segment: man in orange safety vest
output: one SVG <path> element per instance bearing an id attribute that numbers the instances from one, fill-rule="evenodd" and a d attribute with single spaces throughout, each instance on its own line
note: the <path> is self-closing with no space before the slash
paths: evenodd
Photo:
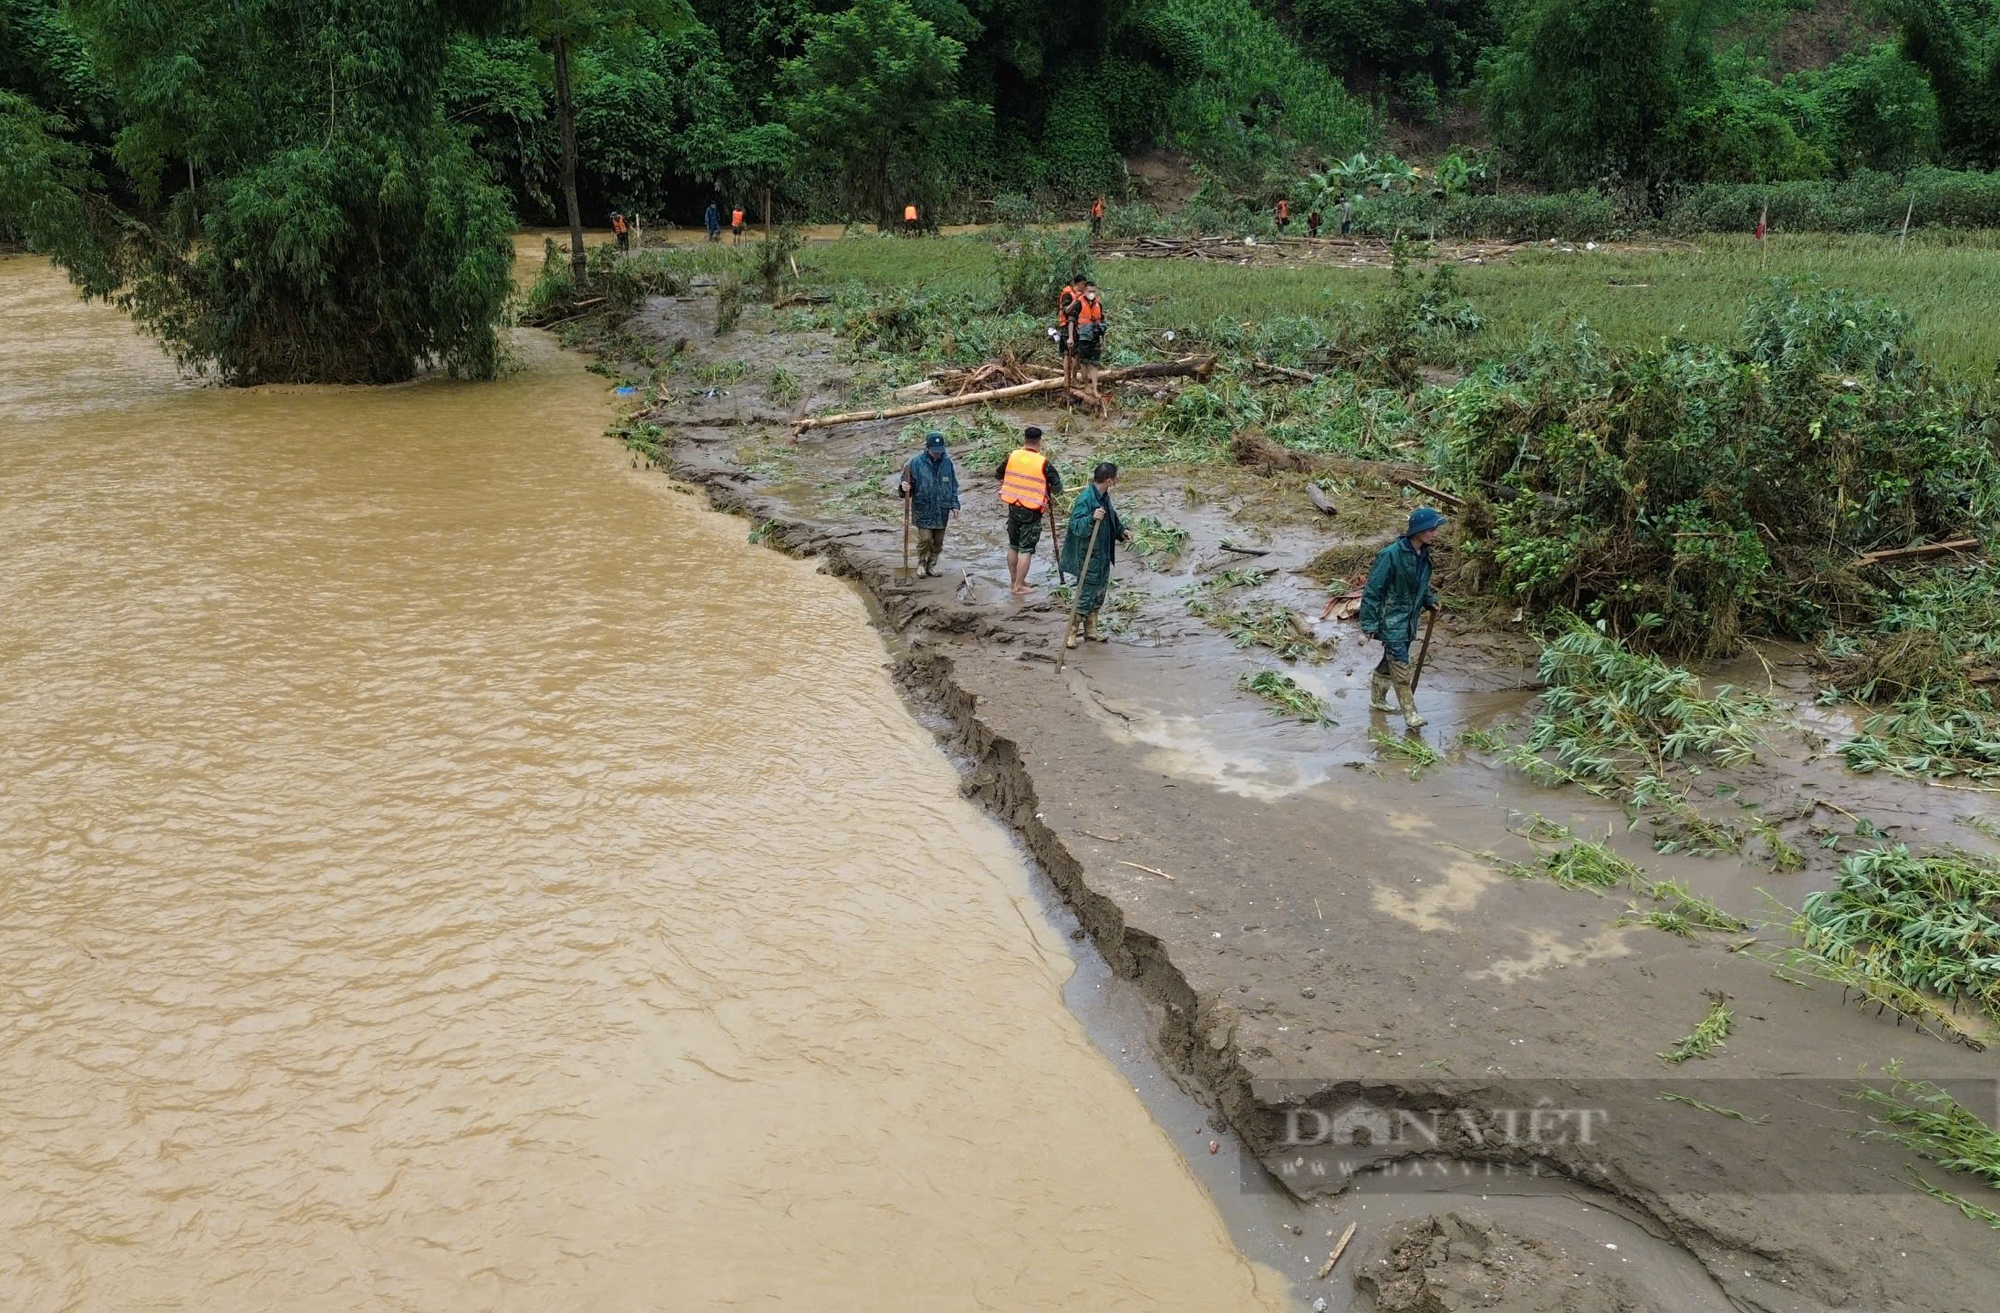
<path id="1" fill-rule="evenodd" d="M 1058 468 L 1041 453 L 1042 430 L 1031 425 L 1023 430 L 1022 446 L 1010 453 L 995 471 L 1000 484 L 1000 499 L 1007 508 L 1008 562 L 1011 594 L 1019 598 L 1030 592 L 1027 578 L 1042 531 L 1044 515 L 1053 515 L 1052 502 L 1063 491 Z"/>

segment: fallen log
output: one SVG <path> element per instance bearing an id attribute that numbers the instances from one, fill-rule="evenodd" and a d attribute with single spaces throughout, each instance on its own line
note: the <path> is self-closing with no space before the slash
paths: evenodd
<path id="1" fill-rule="evenodd" d="M 1314 507 L 1328 516 L 1338 516 L 1338 508 L 1322 489 L 1316 484 L 1308 483 L 1305 490 L 1308 498 Z"/>
<path id="2" fill-rule="evenodd" d="M 794 436 L 809 430 L 845 424 L 899 418 L 951 408 L 982 404 L 1041 393 L 1064 390 L 1062 378 L 1041 379 L 992 390 L 976 392 L 903 406 L 806 418 L 793 423 Z M 1098 376 L 1098 383 L 1105 384 L 1148 378 L 1187 377 L 1207 379 L 1216 362 L 1215 356 L 1197 357 L 1189 356 L 1173 361 L 1159 362 L 1123 369 L 1103 371 Z"/>
<path id="3" fill-rule="evenodd" d="M 1979 550 L 1981 543 L 1977 537 L 1969 537 L 1937 543 L 1903 548 L 1880 550 L 1861 554 L 1854 563 L 1859 567 L 1897 560 L 1913 559 L 1954 552 Z"/>

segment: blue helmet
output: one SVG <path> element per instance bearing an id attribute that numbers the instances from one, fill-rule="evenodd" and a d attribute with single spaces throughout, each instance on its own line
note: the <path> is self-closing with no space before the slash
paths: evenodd
<path id="1" fill-rule="evenodd" d="M 1446 523 L 1446 517 L 1435 509 L 1428 506 L 1422 506 L 1413 511 L 1409 518 L 1405 536 L 1413 535 L 1437 528 Z"/>

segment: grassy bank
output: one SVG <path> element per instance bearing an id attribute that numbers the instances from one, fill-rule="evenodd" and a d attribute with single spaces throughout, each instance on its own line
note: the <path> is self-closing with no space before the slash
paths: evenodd
<path id="1" fill-rule="evenodd" d="M 1488 326 L 1457 348 L 1463 364 L 1508 354 L 1526 345 L 1537 326 L 1586 320 L 1613 346 L 1651 346 L 1670 334 L 1724 341 L 1736 335 L 1747 301 L 1773 277 L 1813 275 L 1865 295 L 1879 295 L 1915 319 L 1917 349 L 1947 372 L 1965 378 L 1991 376 L 2000 347 L 1991 330 L 1991 307 L 2000 297 L 2000 232 L 1914 236 L 1900 256 L 1891 237 L 1814 235 L 1775 237 L 1764 252 L 1748 237 L 1713 236 L 1693 245 L 1660 244 L 1633 248 L 1523 251 L 1506 261 L 1459 268 L 1459 285 Z M 1386 270 L 1338 265 L 1240 266 L 1212 261 L 1100 259 L 1096 267 L 1114 319 L 1136 320 L 1152 331 L 1202 332 L 1218 322 L 1261 323 L 1279 316 L 1322 316 L 1380 301 L 1391 288 Z M 810 248 L 809 260 L 826 280 L 919 294 L 955 293 L 991 302 L 997 287 L 993 244 L 979 237 L 932 240 L 858 239 Z"/>

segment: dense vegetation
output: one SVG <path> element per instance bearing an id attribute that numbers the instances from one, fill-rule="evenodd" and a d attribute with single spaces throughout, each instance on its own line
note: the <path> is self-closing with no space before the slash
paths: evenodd
<path id="1" fill-rule="evenodd" d="M 234 380 L 393 381 L 432 363 L 474 376 L 492 372 L 509 274 L 505 231 L 520 221 L 602 226 L 611 210 L 692 223 L 710 200 L 768 216 L 888 222 L 914 202 L 926 223 L 1057 214 L 1091 194 L 1130 195 L 1124 157 L 1157 146 L 1192 162 L 1202 189 L 1176 223 L 1254 232 L 1280 195 L 1304 208 L 1358 195 L 1361 231 L 1601 238 L 1636 229 L 1742 229 L 1768 212 L 1779 227 L 1882 231 L 1900 220 L 1961 227 L 2000 224 L 2000 108 L 2000 0 L 1888 0 L 1818 59 L 1788 71 L 1773 61 L 1769 36 L 1815 0 L 1122 0 L 1082 8 L 1040 0 L 329 0 L 281 4 L 271 0 L 0 0 L 0 236 L 52 253 L 84 290 L 127 306 L 185 363 Z M 1396 120 L 1438 128 L 1450 116 L 1473 139 L 1424 171 L 1375 152 Z M 1156 225 L 1137 208 L 1113 212 L 1117 231 Z M 1580 191 L 1520 195 L 1520 180 Z"/>

